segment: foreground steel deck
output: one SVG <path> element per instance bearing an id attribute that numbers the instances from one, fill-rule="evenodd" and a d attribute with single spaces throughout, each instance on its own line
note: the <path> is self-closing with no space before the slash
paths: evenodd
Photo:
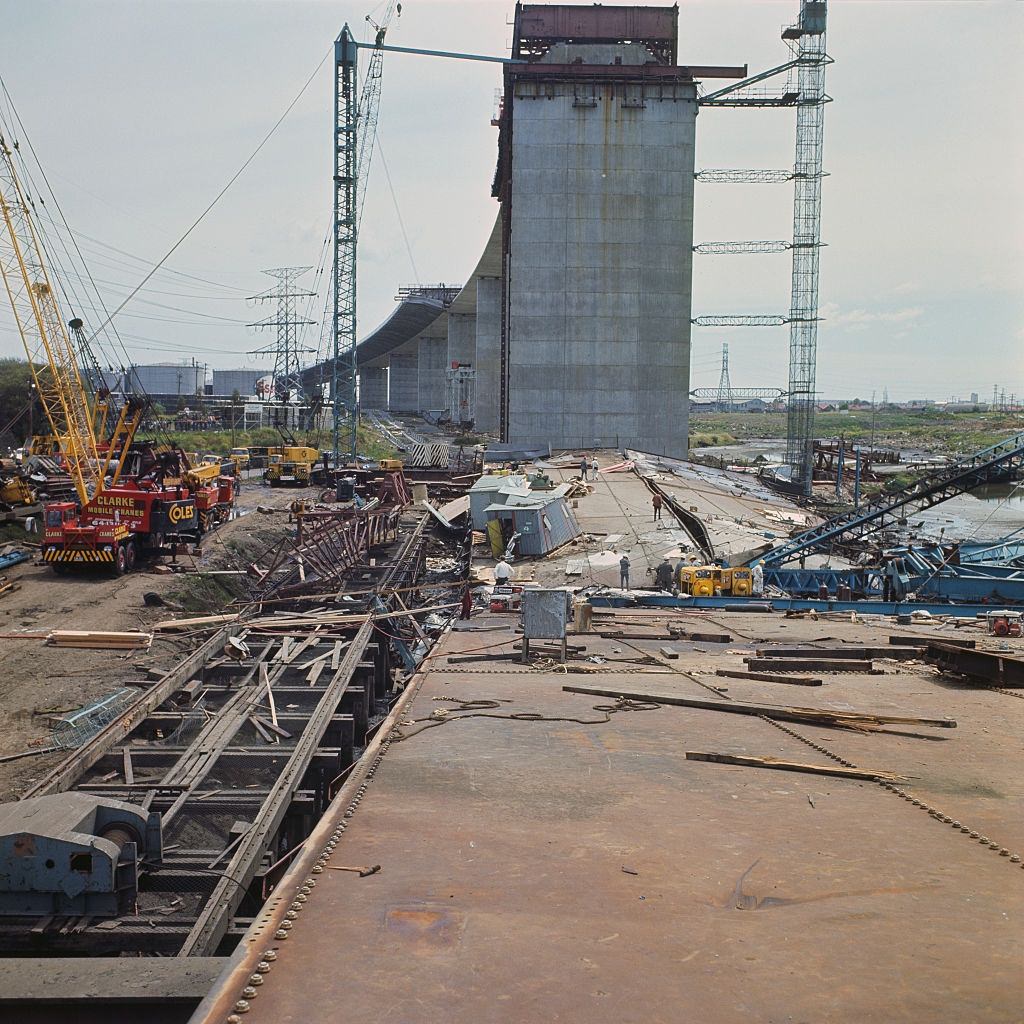
<path id="1" fill-rule="evenodd" d="M 565 683 L 707 696 L 708 672 L 739 662 L 748 638 L 794 641 L 818 637 L 884 643 L 882 631 L 838 622 L 807 624 L 750 614 L 717 618 L 738 634 L 732 647 L 675 643 L 683 653 L 675 668 L 614 663 L 658 642 L 585 639 L 587 651 L 612 659 L 587 675 L 524 668 L 509 660 L 444 665 L 443 656 L 510 640 L 511 632 L 452 633 L 409 693 L 405 719 L 423 720 L 455 698 L 508 702 L 483 714 L 540 713 L 550 720 L 475 717 L 425 729 L 405 724 L 403 741 L 381 735 L 323 820 L 271 908 L 258 920 L 193 1022 L 328 1022 L 488 1022 L 989 1021 L 1017 1020 L 1024 996 L 1020 954 L 1024 836 L 1019 740 L 1024 703 L 1008 692 L 969 689 L 915 664 L 886 664 L 885 675 L 833 675 L 811 695 L 794 687 L 719 679 L 737 699 L 956 718 L 960 728 L 926 736 L 905 728 L 868 734 L 671 707 L 603 715 L 600 698 L 564 693 Z M 811 742 L 858 765 L 916 777 L 903 787 L 925 808 L 874 783 L 685 761 L 685 750 L 725 751 L 829 764 Z M 965 825 L 966 832 L 927 813 L 929 806 Z M 335 868 L 378 865 L 368 877 Z"/>

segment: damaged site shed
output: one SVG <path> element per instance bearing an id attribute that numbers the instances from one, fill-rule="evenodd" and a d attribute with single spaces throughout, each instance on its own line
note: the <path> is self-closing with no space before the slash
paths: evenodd
<path id="1" fill-rule="evenodd" d="M 496 519 L 501 521 L 503 535 L 507 538 L 518 533 L 514 552 L 519 556 L 542 556 L 562 546 L 580 535 L 581 531 L 566 499 L 566 485 L 550 491 L 523 493 L 502 493 L 504 501 L 491 503 L 484 511 L 488 521 Z"/>

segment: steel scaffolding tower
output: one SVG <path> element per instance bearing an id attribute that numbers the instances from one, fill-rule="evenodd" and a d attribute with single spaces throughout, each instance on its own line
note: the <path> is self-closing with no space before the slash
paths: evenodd
<path id="1" fill-rule="evenodd" d="M 784 31 L 783 38 L 797 50 L 798 93 L 794 179 L 794 210 L 790 329 L 790 352 L 787 442 L 787 461 L 791 468 L 793 482 L 807 495 L 811 494 L 812 484 L 819 271 L 821 189 L 825 92 L 825 69 L 829 61 L 825 49 L 826 3 L 802 0 L 799 25 Z"/>
<path id="2" fill-rule="evenodd" d="M 731 411 L 733 400 L 729 369 L 729 352 L 728 343 L 722 343 L 722 357 L 721 370 L 716 403 L 719 411 Z"/>
<path id="3" fill-rule="evenodd" d="M 277 338 L 276 343 L 261 349 L 255 350 L 253 354 L 274 354 L 275 360 L 272 381 L 273 396 L 276 401 L 287 402 L 291 400 L 293 391 L 302 389 L 300 374 L 301 352 L 312 352 L 312 348 L 301 349 L 298 343 L 298 330 L 300 326 L 314 324 L 311 320 L 299 318 L 296 311 L 296 299 L 315 296 L 315 292 L 295 290 L 296 280 L 312 268 L 308 267 L 288 267 L 268 270 L 263 272 L 279 281 L 276 287 L 249 298 L 253 302 L 275 301 L 277 305 L 276 315 L 249 325 L 255 328 L 276 328 Z"/>
<path id="4" fill-rule="evenodd" d="M 735 107 L 793 107 L 797 108 L 795 164 L 791 173 L 778 170 L 712 169 L 695 173 L 697 181 L 766 183 L 794 180 L 794 226 L 792 243 L 751 242 L 705 243 L 694 251 L 713 253 L 776 252 L 791 248 L 793 255 L 789 316 L 749 315 L 721 315 L 696 317 L 692 322 L 701 326 L 772 326 L 790 323 L 790 338 L 787 457 L 793 483 L 805 494 L 811 494 L 815 396 L 818 284 L 824 104 L 830 101 L 824 90 L 826 66 L 832 62 L 825 52 L 826 0 L 801 0 L 799 23 L 783 30 L 782 37 L 790 49 L 791 59 L 778 66 L 726 86 L 699 98 L 702 106 Z M 762 84 L 785 74 L 785 83 L 775 90 Z"/>
<path id="5" fill-rule="evenodd" d="M 355 459 L 357 419 L 356 292 L 357 208 L 357 125 L 358 107 L 357 84 L 357 44 L 346 23 L 335 43 L 334 138 L 334 248 L 333 303 L 334 339 L 332 358 L 331 394 L 333 413 L 333 468 L 336 473 L 340 463 L 340 418 L 343 393 L 352 418 L 351 455 Z"/>

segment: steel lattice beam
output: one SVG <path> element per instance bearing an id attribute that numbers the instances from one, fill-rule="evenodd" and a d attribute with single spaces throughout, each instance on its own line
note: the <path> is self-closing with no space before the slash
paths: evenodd
<path id="1" fill-rule="evenodd" d="M 730 327 L 735 326 L 758 327 L 781 326 L 790 322 L 789 318 L 781 315 L 759 314 L 731 314 L 727 315 L 709 315 L 692 318 L 691 323 L 698 326 L 719 327 Z"/>
<path id="2" fill-rule="evenodd" d="M 763 240 L 759 241 L 722 241 L 699 243 L 693 246 L 693 252 L 707 254 L 739 254 L 762 253 L 776 253 L 786 251 L 793 247 L 791 242 L 780 240 Z"/>
<path id="3" fill-rule="evenodd" d="M 694 173 L 695 180 L 710 183 L 781 183 L 791 180 L 794 175 L 790 170 L 760 169 L 738 169 L 720 168 L 718 169 L 705 169 Z"/>

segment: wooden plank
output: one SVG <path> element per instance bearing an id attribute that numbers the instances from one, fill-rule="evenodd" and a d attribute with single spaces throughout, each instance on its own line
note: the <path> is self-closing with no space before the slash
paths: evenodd
<path id="1" fill-rule="evenodd" d="M 566 692 L 627 699 L 730 713 L 759 716 L 834 726 L 874 726 L 886 724 L 901 724 L 942 728 L 956 728 L 957 722 L 951 718 L 935 719 L 906 716 L 894 716 L 865 712 L 850 712 L 821 708 L 813 708 L 684 697 L 672 694 L 657 694 L 604 687 L 566 685 L 561 688 Z"/>
<path id="2" fill-rule="evenodd" d="M 743 756 L 709 752 L 687 751 L 685 755 L 688 760 L 773 769 L 870 781 L 882 780 L 891 782 L 906 781 L 905 777 L 883 771 L 849 768 L 836 765 L 819 765 L 785 760 L 767 757 Z"/>
<path id="3" fill-rule="evenodd" d="M 337 640 L 335 642 L 333 651 L 331 655 L 331 667 L 332 671 L 336 671 L 338 669 L 342 652 L 344 646 L 348 646 L 343 641 Z"/>
<path id="4" fill-rule="evenodd" d="M 274 743 L 278 742 L 275 736 L 259 722 L 255 715 L 251 715 L 247 717 L 250 723 L 263 739 L 268 743 Z"/>
<path id="5" fill-rule="evenodd" d="M 725 677 L 743 680 L 771 682 L 790 685 L 809 686 L 822 686 L 823 680 L 811 677 L 792 675 L 778 675 L 756 672 L 747 672 L 736 670 L 717 669 L 715 675 L 721 677 Z"/>
<path id="6" fill-rule="evenodd" d="M 129 746 L 123 747 L 123 771 L 126 785 L 131 786 L 135 782 L 131 753 Z"/>
<path id="7" fill-rule="evenodd" d="M 167 632 L 188 631 L 197 628 L 220 625 L 236 620 L 238 616 L 234 614 L 216 614 L 204 616 L 179 619 L 173 619 L 160 621 L 151 627 L 154 632 Z"/>
<path id="8" fill-rule="evenodd" d="M 321 674 L 326 668 L 327 662 L 326 658 L 319 661 L 312 667 L 307 675 L 306 680 L 310 687 L 315 686 Z"/>

